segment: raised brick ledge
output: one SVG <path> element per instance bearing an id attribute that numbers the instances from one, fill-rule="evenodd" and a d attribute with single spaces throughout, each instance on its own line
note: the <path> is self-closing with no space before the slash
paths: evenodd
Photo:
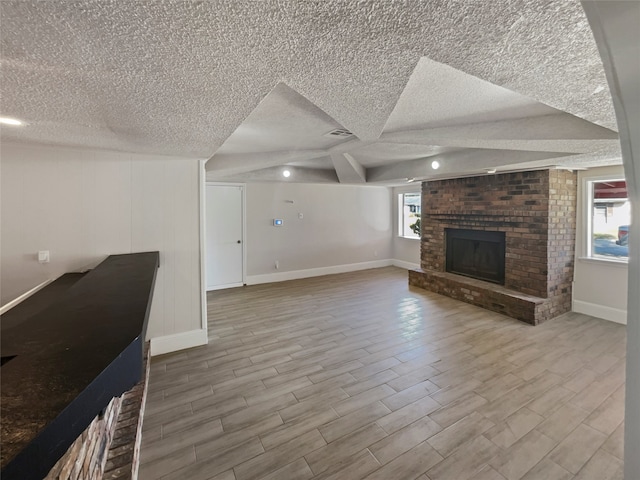
<path id="1" fill-rule="evenodd" d="M 547 299 L 525 294 L 511 290 L 499 285 L 450 273 L 419 269 L 409 270 L 409 285 L 414 286 L 459 300 L 535 325 L 547 319 L 545 306 Z"/>

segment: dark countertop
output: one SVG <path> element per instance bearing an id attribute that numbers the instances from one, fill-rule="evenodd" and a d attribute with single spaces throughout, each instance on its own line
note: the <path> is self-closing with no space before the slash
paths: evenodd
<path id="1" fill-rule="evenodd" d="M 66 274 L 61 277 L 0 317 L 2 357 L 16 355 L 1 367 L 1 454 L 2 478 L 42 478 L 41 471 L 47 472 L 77 437 L 114 396 L 119 396 L 139 381 L 142 368 L 144 339 L 159 258 L 158 252 L 141 253 L 110 256 L 93 270 L 85 274 Z M 27 472 L 35 462 L 40 465 L 38 471 Z"/>

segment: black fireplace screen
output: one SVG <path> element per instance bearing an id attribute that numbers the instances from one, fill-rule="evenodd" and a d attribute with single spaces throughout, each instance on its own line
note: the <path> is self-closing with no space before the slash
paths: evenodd
<path id="1" fill-rule="evenodd" d="M 505 232 L 453 229 L 447 228 L 445 232 L 446 242 L 446 271 L 504 285 L 505 277 Z"/>

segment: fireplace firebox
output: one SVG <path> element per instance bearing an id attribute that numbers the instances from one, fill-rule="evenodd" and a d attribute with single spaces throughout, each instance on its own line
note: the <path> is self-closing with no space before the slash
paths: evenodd
<path id="1" fill-rule="evenodd" d="M 499 284 L 504 285 L 505 281 L 505 232 L 445 228 L 446 245 L 445 262 L 447 272 L 453 273 Z"/>

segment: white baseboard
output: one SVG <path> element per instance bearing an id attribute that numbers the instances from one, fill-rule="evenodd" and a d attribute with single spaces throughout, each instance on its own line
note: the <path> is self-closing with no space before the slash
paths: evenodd
<path id="1" fill-rule="evenodd" d="M 212 291 L 231 288 L 235 287 L 239 287 L 244 285 L 245 284 L 241 282 L 239 283 L 225 284 L 221 285 L 209 286 L 208 285 L 206 290 L 207 292 Z"/>
<path id="2" fill-rule="evenodd" d="M 258 275 L 248 275 L 246 278 L 247 285 L 252 285 L 277 282 L 334 274 L 384 267 L 393 265 L 393 260 L 388 259 L 384 260 L 380 260 L 357 263 L 307 269 Z"/>
<path id="3" fill-rule="evenodd" d="M 402 268 L 409 270 L 417 269 L 421 267 L 419 266 L 421 265 L 413 263 L 400 260 L 394 259 L 392 264 L 397 267 Z"/>
<path id="4" fill-rule="evenodd" d="M 209 342 L 206 329 L 199 329 L 166 336 L 151 338 L 150 343 L 150 355 L 155 356 L 194 347 L 205 345 Z"/>
<path id="5" fill-rule="evenodd" d="M 611 321 L 617 323 L 627 325 L 627 311 L 625 310 L 609 307 L 578 300 L 573 300 L 572 310 L 575 312 L 584 314 Z"/>

